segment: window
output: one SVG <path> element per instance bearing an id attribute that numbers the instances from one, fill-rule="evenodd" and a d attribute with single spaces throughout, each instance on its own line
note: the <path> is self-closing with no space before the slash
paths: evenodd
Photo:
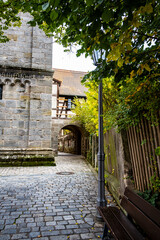
<path id="1" fill-rule="evenodd" d="M 71 109 L 72 106 L 71 99 L 68 99 L 68 109 Z"/>
<path id="2" fill-rule="evenodd" d="M 3 86 L 4 85 L 0 85 L 0 101 L 2 98 Z"/>

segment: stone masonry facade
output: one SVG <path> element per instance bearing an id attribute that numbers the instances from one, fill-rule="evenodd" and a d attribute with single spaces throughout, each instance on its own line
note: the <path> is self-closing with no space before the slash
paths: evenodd
<path id="1" fill-rule="evenodd" d="M 51 108 L 52 100 L 52 81 L 53 77 L 52 64 L 52 39 L 46 37 L 44 33 L 37 27 L 30 27 L 27 23 L 32 17 L 28 14 L 20 14 L 23 19 L 21 28 L 12 28 L 6 31 L 10 40 L 9 42 L 1 44 L 0 51 L 0 84 L 2 91 L 2 99 L 0 99 L 0 155 L 12 153 L 35 154 L 51 154 L 52 152 L 51 134 L 52 124 Z"/>
<path id="2" fill-rule="evenodd" d="M 27 24 L 32 18 L 28 13 L 24 14 L 20 13 L 20 16 L 22 20 L 22 24 L 20 28 L 18 27 L 11 28 L 6 31 L 6 34 L 10 40 L 9 42 L 5 43 L 0 43 L 0 65 L 5 66 L 19 67 L 37 69 L 49 70 L 50 72 L 52 69 L 52 38 L 47 38 L 42 30 L 40 30 L 37 26 L 35 27 L 31 27 Z"/>
<path id="3" fill-rule="evenodd" d="M 79 147 L 81 148 L 81 155 L 85 156 L 86 153 L 88 149 L 88 134 L 77 122 L 73 122 L 73 120 L 67 119 L 52 119 L 52 144 L 53 150 L 57 155 L 58 147 L 58 137 L 61 129 L 69 129 L 68 127 L 70 126 L 71 128 L 71 125 L 73 130 L 74 128 L 76 132 L 79 131 L 81 135 L 81 143 Z"/>

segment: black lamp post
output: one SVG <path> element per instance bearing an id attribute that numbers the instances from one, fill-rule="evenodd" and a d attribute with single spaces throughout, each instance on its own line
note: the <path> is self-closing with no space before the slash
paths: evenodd
<path id="1" fill-rule="evenodd" d="M 98 118 L 99 122 L 98 139 L 98 178 L 98 190 L 97 203 L 97 207 L 102 206 L 102 207 L 105 206 L 106 202 L 105 197 L 105 187 L 104 168 L 104 161 L 105 157 L 104 150 L 103 129 L 103 112 L 102 93 L 102 77 L 100 77 L 99 80 L 100 81 L 99 83 L 98 102 Z M 105 55 L 105 52 L 102 50 L 94 50 L 92 55 L 93 61 L 95 66 L 98 66 L 102 64 L 102 61 Z M 98 211 L 97 212 L 97 218 L 101 219 L 101 217 Z"/>

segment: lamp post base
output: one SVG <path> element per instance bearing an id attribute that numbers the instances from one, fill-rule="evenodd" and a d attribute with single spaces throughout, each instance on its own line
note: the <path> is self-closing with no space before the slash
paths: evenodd
<path id="1" fill-rule="evenodd" d="M 98 209 L 96 212 L 96 220 L 99 222 L 104 222 L 102 216 L 100 215 Z"/>
<path id="2" fill-rule="evenodd" d="M 99 206 L 104 207 L 105 207 L 107 202 L 104 197 L 103 199 L 99 200 L 98 198 L 97 201 L 97 207 L 101 207 Z M 97 208 L 96 215 L 96 219 L 100 221 L 102 220 L 101 214 L 100 216 L 99 212 Z"/>

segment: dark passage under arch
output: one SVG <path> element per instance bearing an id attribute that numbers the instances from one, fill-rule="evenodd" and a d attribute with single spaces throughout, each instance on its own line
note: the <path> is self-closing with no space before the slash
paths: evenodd
<path id="1" fill-rule="evenodd" d="M 81 155 L 82 151 L 82 134 L 79 127 L 78 127 L 74 125 L 68 125 L 64 127 L 60 130 L 60 132 L 58 138 L 58 150 L 62 152 L 65 152 L 74 154 Z"/>

